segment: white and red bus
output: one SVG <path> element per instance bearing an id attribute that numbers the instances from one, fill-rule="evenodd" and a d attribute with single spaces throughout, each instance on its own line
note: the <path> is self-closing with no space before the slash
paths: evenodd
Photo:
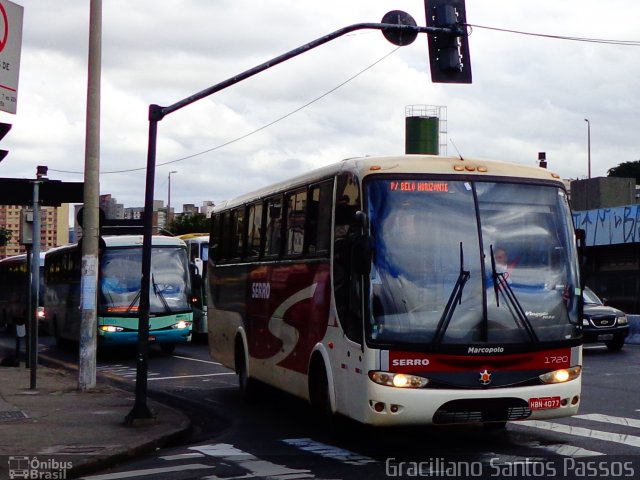
<path id="1" fill-rule="evenodd" d="M 226 202 L 214 209 L 208 266 L 209 340 L 211 356 L 238 372 L 241 390 L 249 395 L 258 380 L 305 399 L 325 415 L 340 414 L 370 425 L 402 425 L 479 423 L 502 426 L 508 421 L 561 417 L 576 414 L 580 403 L 582 354 L 580 325 L 581 297 L 575 236 L 565 189 L 559 176 L 543 168 L 491 161 L 434 156 L 416 155 L 349 159 Z"/>

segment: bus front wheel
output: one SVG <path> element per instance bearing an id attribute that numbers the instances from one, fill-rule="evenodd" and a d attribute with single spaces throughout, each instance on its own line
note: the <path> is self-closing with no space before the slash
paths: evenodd
<path id="1" fill-rule="evenodd" d="M 313 409 L 317 414 L 318 418 L 324 421 L 331 421 L 333 417 L 333 413 L 331 409 L 331 404 L 328 378 L 324 364 L 321 358 L 315 357 L 311 365 L 309 376 L 309 396 L 311 405 Z"/>
<path id="2" fill-rule="evenodd" d="M 236 342 L 235 357 L 235 368 L 238 375 L 239 387 L 242 398 L 247 402 L 255 401 L 257 385 L 255 380 L 249 377 L 244 348 L 241 338 L 238 338 Z"/>

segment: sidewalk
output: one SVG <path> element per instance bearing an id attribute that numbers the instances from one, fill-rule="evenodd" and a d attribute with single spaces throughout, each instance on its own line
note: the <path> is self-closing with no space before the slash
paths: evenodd
<path id="1" fill-rule="evenodd" d="M 19 368 L 0 366 L 0 479 L 10 478 L 10 473 L 25 478 L 37 478 L 32 476 L 24 477 L 28 470 L 41 472 L 40 478 L 72 478 L 107 468 L 129 457 L 151 451 L 182 434 L 190 427 L 189 419 L 182 413 L 172 408 L 149 399 L 147 403 L 155 415 L 154 419 L 136 421 L 134 426 L 124 426 L 124 419 L 134 406 L 135 394 L 99 382 L 92 391 L 81 392 L 77 390 L 77 372 L 38 365 L 35 390 L 30 389 L 30 370 L 25 368 L 24 361 Z M 0 359 L 9 353 L 0 346 Z M 52 476 L 42 472 L 58 473 Z"/>

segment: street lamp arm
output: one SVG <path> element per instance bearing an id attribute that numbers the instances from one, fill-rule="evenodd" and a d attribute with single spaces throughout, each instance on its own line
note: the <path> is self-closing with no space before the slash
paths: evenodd
<path id="1" fill-rule="evenodd" d="M 366 29 L 375 29 L 385 31 L 394 31 L 410 33 L 447 33 L 460 34 L 459 27 L 431 27 L 401 24 L 381 23 L 359 23 L 344 27 L 283 54 L 275 57 L 263 63 L 181 100 L 169 106 L 150 105 L 149 120 L 154 121 L 160 121 L 167 115 L 206 97 L 251 77 L 261 72 L 313 49 L 351 32 Z"/>

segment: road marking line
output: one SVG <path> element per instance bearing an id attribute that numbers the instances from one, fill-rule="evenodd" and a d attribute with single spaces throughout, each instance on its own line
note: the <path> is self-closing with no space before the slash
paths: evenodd
<path id="1" fill-rule="evenodd" d="M 640 447 L 640 437 L 631 435 L 626 435 L 590 429 L 543 421 L 530 420 L 518 422 L 518 424 L 527 427 L 537 428 L 565 434 L 580 436 L 594 439 L 629 445 L 636 447 Z"/>
<path id="2" fill-rule="evenodd" d="M 640 419 L 636 419 L 623 417 L 612 416 L 601 414 L 584 414 L 582 415 L 576 415 L 572 418 L 577 418 L 594 421 L 607 423 L 619 425 L 628 426 L 636 428 L 640 428 Z"/>
<path id="3" fill-rule="evenodd" d="M 198 362 L 199 362 L 216 365 L 222 365 L 222 364 L 217 362 L 204 360 L 188 357 L 180 356 L 176 355 L 172 355 L 172 357 L 182 359 Z"/>
<path id="4" fill-rule="evenodd" d="M 205 455 L 201 453 L 186 453 L 184 454 L 180 454 L 164 456 L 159 456 L 158 458 L 160 459 L 169 461 L 186 459 L 191 458 L 201 458 L 205 457 Z"/>
<path id="5" fill-rule="evenodd" d="M 529 447 L 531 448 L 550 451 L 562 456 L 574 457 L 591 456 L 600 456 L 605 455 L 605 453 L 584 449 L 583 448 L 571 445 L 559 444 L 552 444 L 550 445 L 534 445 Z"/>
<path id="6" fill-rule="evenodd" d="M 364 465 L 378 462 L 374 459 L 363 455 L 357 454 L 348 450 L 318 442 L 308 438 L 296 438 L 294 439 L 287 439 L 281 440 L 285 443 L 311 453 L 319 455 L 326 458 L 331 458 L 347 464 L 356 465 Z"/>
<path id="7" fill-rule="evenodd" d="M 220 458 L 233 463 L 251 472 L 241 478 L 250 478 L 254 476 L 291 480 L 316 478 L 308 469 L 291 469 L 283 465 L 275 464 L 261 459 L 249 453 L 243 451 L 230 444 L 221 443 L 213 445 L 204 445 L 188 448 L 216 458 Z M 212 476 L 206 478 L 214 479 L 219 477 Z"/>
<path id="8" fill-rule="evenodd" d="M 206 374 L 188 375 L 178 376 L 162 377 L 148 378 L 149 381 L 156 380 L 160 380 L 179 379 L 186 378 L 209 377 L 214 376 L 231 375 L 235 375 L 235 372 L 222 372 L 220 373 Z"/>
<path id="9" fill-rule="evenodd" d="M 156 475 L 169 472 L 177 472 L 187 470 L 212 469 L 217 468 L 213 465 L 195 464 L 188 464 L 177 466 L 133 471 L 121 472 L 83 477 L 81 477 L 81 480 L 111 480 L 124 479 L 143 476 Z"/>

